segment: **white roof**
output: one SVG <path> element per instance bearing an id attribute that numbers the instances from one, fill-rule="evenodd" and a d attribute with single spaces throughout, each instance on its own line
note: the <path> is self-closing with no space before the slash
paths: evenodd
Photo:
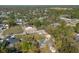
<path id="1" fill-rule="evenodd" d="M 46 36 L 45 34 L 46 38 L 49 38 L 50 40 L 51 36 L 52 35 L 47 34 Z"/>
<path id="2" fill-rule="evenodd" d="M 34 27 L 26 27 L 25 30 L 27 33 L 36 33 L 37 29 Z"/>
<path id="3" fill-rule="evenodd" d="M 38 30 L 34 27 L 26 27 L 25 30 Z"/>
<path id="4" fill-rule="evenodd" d="M 55 48 L 50 46 L 50 49 L 52 53 L 57 51 L 56 50 Z"/>
<path id="5" fill-rule="evenodd" d="M 45 30 L 38 30 L 37 33 L 40 34 L 47 34 Z"/>
<path id="6" fill-rule="evenodd" d="M 79 36 L 79 34 L 76 34 L 76 36 Z"/>

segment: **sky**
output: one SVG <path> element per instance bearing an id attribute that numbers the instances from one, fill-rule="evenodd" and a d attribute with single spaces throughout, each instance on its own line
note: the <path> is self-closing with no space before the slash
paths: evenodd
<path id="1" fill-rule="evenodd" d="M 0 0 L 0 5 L 79 5 L 79 0 Z"/>

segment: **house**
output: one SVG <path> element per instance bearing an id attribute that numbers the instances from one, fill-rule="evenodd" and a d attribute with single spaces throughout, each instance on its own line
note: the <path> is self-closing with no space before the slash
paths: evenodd
<path id="1" fill-rule="evenodd" d="M 52 36 L 50 35 L 44 30 L 39 30 L 35 33 L 42 35 L 47 39 L 48 39 Z"/>
<path id="2" fill-rule="evenodd" d="M 8 11 L 7 14 L 10 14 L 12 12 Z"/>
<path id="3" fill-rule="evenodd" d="M 1 13 L 0 18 L 4 17 L 8 17 L 6 13 L 7 12 L 1 11 Z"/>
<path id="4" fill-rule="evenodd" d="M 0 31 L 5 30 L 3 29 L 8 29 L 10 27 L 6 24 L 0 24 Z"/>
<path id="5" fill-rule="evenodd" d="M 78 22 L 79 24 L 79 19 L 74 19 L 76 18 L 73 19 L 69 18 L 69 15 L 62 15 L 61 14 L 60 19 L 65 21 L 66 22 L 68 26 L 75 26 Z"/>
<path id="6" fill-rule="evenodd" d="M 7 24 L 5 24 L 5 28 L 8 29 L 9 27 L 9 25 Z"/>
<path id="7" fill-rule="evenodd" d="M 51 24 L 53 27 L 57 27 L 60 26 L 60 23 L 55 23 Z"/>
<path id="8" fill-rule="evenodd" d="M 46 39 L 42 39 L 39 41 L 40 47 L 40 48 L 44 47 L 44 46 L 49 43 L 46 43 L 50 40 L 51 36 L 52 35 L 50 35 L 44 30 L 39 30 L 36 32 L 40 35 L 44 36 L 45 38 Z"/>
<path id="9" fill-rule="evenodd" d="M 39 42 L 40 48 L 42 48 L 47 45 L 48 40 L 44 39 L 41 39 Z"/>
<path id="10" fill-rule="evenodd" d="M 33 27 L 29 27 L 31 26 L 25 28 L 25 32 L 28 34 L 32 34 L 36 33 L 37 29 L 38 28 Z"/>
<path id="11" fill-rule="evenodd" d="M 76 34 L 75 36 L 75 40 L 78 41 L 79 41 L 79 34 Z"/>
<path id="12" fill-rule="evenodd" d="M 23 24 L 23 20 L 21 19 L 17 19 L 16 22 L 16 24 L 20 24 L 19 25 Z"/>
<path id="13" fill-rule="evenodd" d="M 5 27 L 4 28 L 5 25 L 4 24 L 0 24 L 0 31 L 4 29 Z"/>
<path id="14" fill-rule="evenodd" d="M 43 35 L 47 34 L 45 30 L 39 30 L 35 33 L 42 35 Z"/>
<path id="15" fill-rule="evenodd" d="M 59 17 L 62 21 L 63 20 L 68 23 L 71 23 L 72 19 L 69 18 L 69 15 L 62 15 Z"/>
<path id="16" fill-rule="evenodd" d="M 0 43 L 2 43 L 4 41 L 1 37 L 0 39 Z"/>
<path id="17" fill-rule="evenodd" d="M 12 47 L 15 45 L 15 44 L 20 42 L 20 40 L 18 39 L 13 35 L 9 36 L 7 36 L 6 41 L 10 44 L 7 46 Z"/>

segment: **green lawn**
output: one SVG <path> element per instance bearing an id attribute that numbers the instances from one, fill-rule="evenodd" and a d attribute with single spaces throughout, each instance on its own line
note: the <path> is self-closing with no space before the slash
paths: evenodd
<path id="1" fill-rule="evenodd" d="M 28 34 L 24 35 L 18 35 L 20 34 L 16 35 L 16 38 L 26 40 L 39 40 L 44 39 L 44 37 L 40 35 L 36 34 L 32 34 L 26 35 Z"/>
<path id="2" fill-rule="evenodd" d="M 3 35 L 7 35 L 14 34 L 18 34 L 23 32 L 23 30 L 21 26 L 17 25 L 18 26 L 11 27 L 3 32 Z"/>
<path id="3" fill-rule="evenodd" d="M 33 35 L 18 35 L 20 34 L 16 35 L 15 34 L 16 38 L 21 39 L 28 39 L 33 38 Z"/>

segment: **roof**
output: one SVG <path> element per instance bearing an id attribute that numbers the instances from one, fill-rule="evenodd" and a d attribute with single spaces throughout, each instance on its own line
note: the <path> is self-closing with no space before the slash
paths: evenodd
<path id="1" fill-rule="evenodd" d="M 79 41 L 79 34 L 76 34 L 75 39 L 75 40 Z"/>
<path id="2" fill-rule="evenodd" d="M 47 34 L 45 30 L 38 30 L 37 32 L 38 34 L 43 35 Z"/>
<path id="3" fill-rule="evenodd" d="M 2 37 L 1 39 L 0 37 L 0 43 L 4 42 L 3 41 Z"/>
<path id="4" fill-rule="evenodd" d="M 76 36 L 79 36 L 79 34 L 76 34 Z"/>
<path id="5" fill-rule="evenodd" d="M 15 38 L 14 36 L 9 36 L 6 38 L 7 42 L 9 42 L 11 44 L 16 44 L 14 43 L 20 42 L 20 40 Z"/>
<path id="6" fill-rule="evenodd" d="M 26 27 L 25 29 L 26 33 L 34 33 L 38 30 L 34 27 Z"/>
<path id="7" fill-rule="evenodd" d="M 3 27 L 4 25 L 5 24 L 0 24 L 0 27 Z"/>
<path id="8" fill-rule="evenodd" d="M 18 24 L 22 24 L 23 20 L 22 22 L 22 19 L 17 19 L 16 22 Z"/>
<path id="9" fill-rule="evenodd" d="M 19 22 L 22 22 L 22 19 L 18 19 L 15 21 Z"/>

